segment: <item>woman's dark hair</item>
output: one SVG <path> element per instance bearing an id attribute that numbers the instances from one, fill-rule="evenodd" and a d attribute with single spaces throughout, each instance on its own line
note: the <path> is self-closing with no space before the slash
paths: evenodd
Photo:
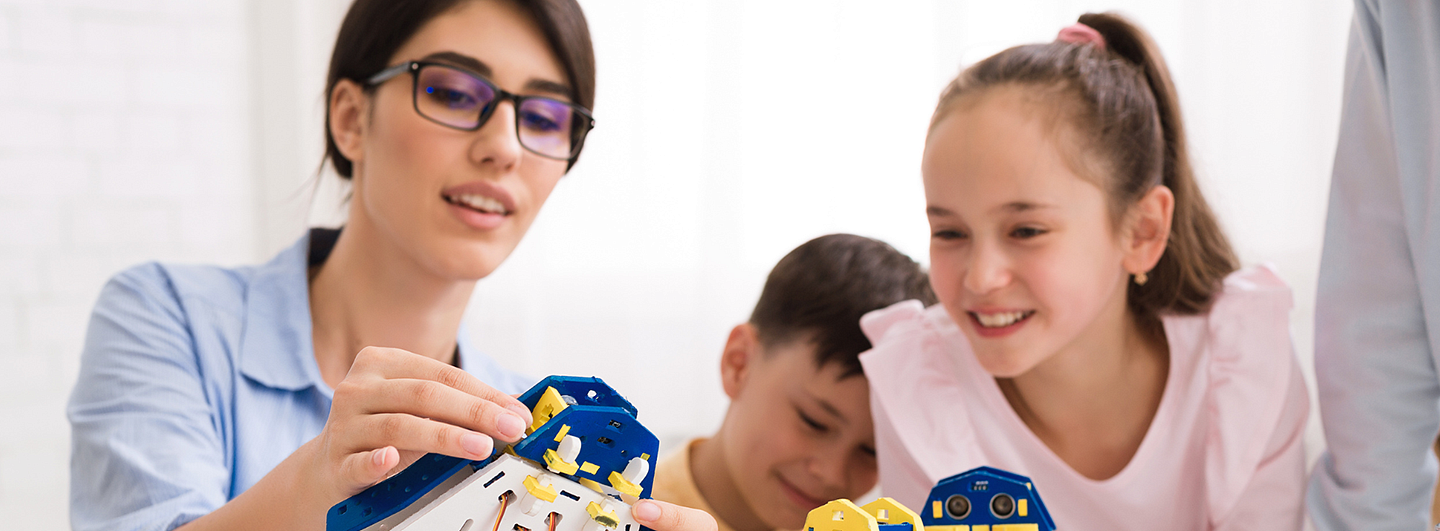
<path id="1" fill-rule="evenodd" d="M 1157 46 L 1142 29 L 1115 13 L 1082 15 L 1078 21 L 1100 33 L 1105 44 L 1057 42 L 1011 47 L 968 68 L 944 90 L 931 123 L 931 131 L 961 99 L 995 87 L 1010 86 L 1039 91 L 1038 101 L 1054 106 L 1074 141 L 1069 145 L 1085 155 L 1068 154 L 1071 164 L 1096 181 L 1107 194 L 1112 220 L 1116 221 L 1157 184 L 1168 187 L 1176 199 L 1167 247 L 1144 285 L 1130 284 L 1127 296 L 1130 307 L 1142 318 L 1166 311 L 1191 315 L 1205 312 L 1222 286 L 1223 278 L 1238 268 L 1237 257 L 1198 186 L 1190 160 L 1177 95 Z"/>
<path id="2" fill-rule="evenodd" d="M 910 258 L 882 241 L 850 234 L 832 234 L 813 239 L 794 249 L 778 262 L 769 275 L 750 319 L 762 343 L 771 346 L 798 340 L 809 340 L 814 347 L 816 366 L 839 363 L 844 377 L 863 374 L 857 355 L 873 347 L 858 324 L 865 313 L 909 299 L 919 299 L 926 307 L 937 302 L 924 269 Z"/>
<path id="3" fill-rule="evenodd" d="M 339 151 L 329 128 L 329 99 L 339 81 L 346 78 L 367 88 L 365 80 L 388 66 L 392 56 L 426 23 L 470 0 L 356 0 L 351 6 L 341 24 L 329 66 L 326 88 L 325 156 L 342 178 L 350 179 L 353 171 L 352 162 Z M 512 2 L 533 17 L 561 65 L 571 89 L 574 103 L 593 110 L 595 87 L 595 63 L 592 43 L 584 13 L 575 0 L 506 0 Z M 578 155 L 568 163 L 573 166 Z"/>

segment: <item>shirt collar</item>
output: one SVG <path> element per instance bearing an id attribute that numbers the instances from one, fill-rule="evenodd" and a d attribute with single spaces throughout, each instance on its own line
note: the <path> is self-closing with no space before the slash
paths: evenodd
<path id="1" fill-rule="evenodd" d="M 294 244 L 254 271 L 246 291 L 246 316 L 240 346 L 240 370 L 245 376 L 269 387 L 297 392 L 312 386 L 328 390 L 320 376 L 314 355 L 307 275 L 308 266 L 317 259 L 321 263 L 333 247 L 338 231 L 331 229 L 313 229 Z M 311 250 L 312 240 L 317 247 Z"/>
<path id="2" fill-rule="evenodd" d="M 313 386 L 328 393 L 333 392 L 323 380 L 314 356 L 313 333 L 308 290 L 308 267 L 324 264 L 338 237 L 340 230 L 315 228 L 255 271 L 247 289 L 247 311 L 240 349 L 240 369 L 244 375 L 268 387 L 291 391 L 299 391 Z M 474 349 L 466 335 L 461 333 L 457 335 L 458 364 L 463 369 L 473 373 L 493 372 L 493 362 Z"/>

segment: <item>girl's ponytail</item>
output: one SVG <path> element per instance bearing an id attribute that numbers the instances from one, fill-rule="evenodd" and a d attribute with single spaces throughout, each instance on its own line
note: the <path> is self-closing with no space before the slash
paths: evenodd
<path id="1" fill-rule="evenodd" d="M 1205 311 L 1227 275 L 1238 269 L 1238 259 L 1198 186 L 1190 160 L 1182 116 L 1176 91 L 1165 63 L 1154 41 L 1141 29 L 1117 14 L 1084 14 L 1078 21 L 1095 29 L 1104 37 L 1109 51 L 1139 68 L 1153 97 L 1162 135 L 1163 154 L 1161 181 L 1176 197 L 1168 246 L 1145 285 L 1131 285 L 1128 296 L 1133 309 L 1151 312 L 1169 311 L 1191 314 Z"/>
<path id="2" fill-rule="evenodd" d="M 1088 171 L 1110 198 L 1112 218 L 1118 221 L 1129 208 L 1156 185 L 1165 184 L 1174 194 L 1175 206 L 1167 248 L 1144 285 L 1130 284 L 1128 295 L 1129 306 L 1141 317 L 1167 312 L 1193 314 L 1205 312 L 1221 288 L 1224 277 L 1238 268 L 1238 259 L 1197 185 L 1189 156 L 1177 95 L 1167 68 L 1153 40 L 1142 29 L 1117 14 L 1083 14 L 1078 22 L 1099 32 L 1103 43 L 1061 41 L 1013 47 L 969 67 L 944 90 L 932 121 L 931 130 L 965 96 L 1003 85 L 1045 90 L 1048 101 L 1077 133 L 1077 169 L 1101 168 L 1100 172 Z"/>

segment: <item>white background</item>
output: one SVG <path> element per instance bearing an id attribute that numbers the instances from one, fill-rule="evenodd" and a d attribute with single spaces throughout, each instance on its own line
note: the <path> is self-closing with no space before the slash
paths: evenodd
<path id="1" fill-rule="evenodd" d="M 1246 264 L 1272 262 L 1296 291 L 1292 325 L 1302 364 L 1310 366 L 1315 277 L 1338 120 L 1343 59 L 1351 7 L 1346 0 L 1131 0 L 1111 2 L 1047 0 L 755 0 L 584 0 L 599 60 L 598 122 L 581 162 L 563 182 L 516 254 L 477 290 L 466 332 L 505 365 L 534 374 L 599 374 L 629 396 L 666 447 L 715 428 L 725 406 L 715 366 L 728 328 L 745 319 L 769 268 L 789 249 L 821 233 L 845 231 L 881 238 L 924 262 L 927 243 L 918 168 L 925 128 L 938 92 L 961 65 L 1013 44 L 1047 40 L 1085 10 L 1120 9 L 1153 32 L 1178 83 L 1202 183 Z M 306 223 L 336 220 L 339 193 L 326 175 L 314 201 L 324 70 L 345 0 L 0 0 L 0 514 L 7 529 L 67 528 L 68 432 L 62 409 L 75 377 L 88 311 L 107 276 L 146 260 L 239 264 L 262 262 L 300 235 Z M 1320 450 L 1318 418 L 1312 411 L 1310 454 Z"/>

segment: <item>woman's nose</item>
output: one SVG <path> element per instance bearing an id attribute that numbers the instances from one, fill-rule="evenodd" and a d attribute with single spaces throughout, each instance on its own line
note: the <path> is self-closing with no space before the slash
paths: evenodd
<path id="1" fill-rule="evenodd" d="M 482 165 L 493 165 L 503 171 L 509 171 L 520 160 L 523 150 L 519 140 L 516 125 L 516 107 L 512 101 L 500 101 L 488 120 L 476 133 L 476 137 L 472 145 L 471 157 L 476 163 Z"/>
<path id="2" fill-rule="evenodd" d="M 1012 277 L 1008 260 L 999 250 L 990 245 L 976 245 L 971 255 L 964 278 L 964 286 L 968 291 L 978 294 L 986 294 L 999 289 L 1009 284 Z"/>

